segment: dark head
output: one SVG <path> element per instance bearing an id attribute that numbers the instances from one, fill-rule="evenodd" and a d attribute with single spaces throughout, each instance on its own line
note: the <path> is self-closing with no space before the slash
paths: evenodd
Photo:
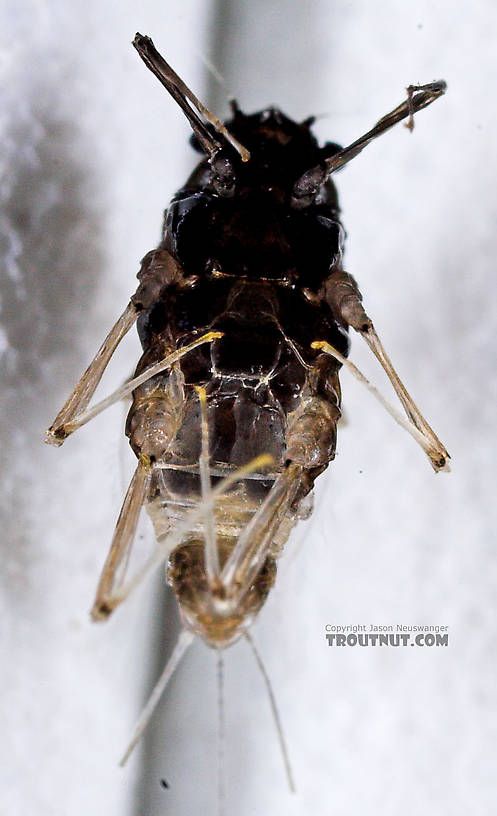
<path id="1" fill-rule="evenodd" d="M 339 146 L 329 143 L 321 148 L 311 130 L 312 118 L 300 123 L 293 121 L 276 108 L 269 108 L 254 114 L 246 115 L 233 103 L 233 118 L 225 122 L 225 128 L 236 140 L 246 148 L 251 157 L 245 161 L 231 145 L 226 145 L 210 162 L 212 170 L 212 185 L 217 194 L 223 197 L 231 197 L 255 189 L 272 193 L 281 201 L 297 208 L 305 207 L 313 202 L 327 178 L 325 160 L 339 151 Z M 194 138 L 194 146 L 203 152 L 198 140 Z"/>
<path id="2" fill-rule="evenodd" d="M 197 144 L 206 155 L 212 172 L 211 185 L 219 196 L 228 198 L 256 185 L 263 190 L 270 191 L 294 208 L 301 209 L 311 205 L 319 196 L 330 174 L 344 166 L 375 138 L 408 116 L 411 129 L 413 114 L 444 94 L 447 85 L 442 81 L 408 88 L 408 99 L 384 117 L 369 131 L 344 149 L 330 143 L 320 149 L 310 130 L 311 119 L 298 124 L 290 120 L 279 111 L 271 108 L 254 115 L 245 115 L 233 104 L 233 118 L 224 125 L 200 102 L 159 53 L 149 37 L 136 34 L 133 44 L 143 60 L 183 110 L 192 128 Z"/>
<path id="3" fill-rule="evenodd" d="M 310 129 L 313 120 L 309 119 L 299 124 L 289 119 L 277 109 L 271 108 L 252 115 L 244 115 L 235 103 L 232 104 L 233 118 L 223 125 L 195 96 L 159 53 L 149 37 L 137 33 L 133 44 L 148 67 L 153 72 L 183 110 L 193 130 L 195 146 L 206 155 L 211 171 L 210 185 L 219 196 L 229 198 L 253 188 L 271 192 L 280 200 L 296 208 L 302 208 L 314 203 L 329 175 L 326 162 L 340 151 L 340 147 L 331 143 L 320 148 Z"/>

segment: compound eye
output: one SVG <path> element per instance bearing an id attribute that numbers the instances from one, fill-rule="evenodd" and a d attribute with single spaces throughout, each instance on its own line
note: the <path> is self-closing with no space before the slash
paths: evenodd
<path id="1" fill-rule="evenodd" d="M 211 162 L 212 176 L 212 184 L 215 190 L 220 196 L 229 198 L 234 196 L 236 189 L 236 176 L 231 160 L 225 156 L 218 156 Z"/>
<path id="2" fill-rule="evenodd" d="M 325 182 L 327 176 L 325 168 L 318 166 L 305 172 L 295 183 L 292 191 L 291 206 L 297 209 L 304 208 L 311 205 L 319 192 L 323 183 Z"/>

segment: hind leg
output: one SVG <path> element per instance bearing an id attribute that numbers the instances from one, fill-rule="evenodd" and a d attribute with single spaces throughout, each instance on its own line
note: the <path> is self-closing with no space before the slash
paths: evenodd
<path id="1" fill-rule="evenodd" d="M 228 597 L 233 602 L 241 598 L 250 588 L 273 546 L 278 531 L 286 516 L 296 517 L 300 501 L 311 491 L 315 479 L 327 466 L 334 457 L 336 445 L 336 425 L 340 415 L 340 388 L 338 378 L 339 364 L 324 353 L 317 357 L 311 370 L 307 376 L 307 381 L 299 407 L 289 418 L 287 432 L 286 460 L 284 468 L 258 510 L 239 536 L 235 547 L 224 567 L 221 576 Z"/>
<path id="2" fill-rule="evenodd" d="M 125 497 L 115 530 L 110 550 L 104 565 L 97 590 L 95 601 L 91 611 L 91 616 L 94 621 L 104 620 L 109 616 L 117 604 L 114 598 L 115 591 L 123 583 L 141 509 L 146 499 L 152 471 L 150 462 L 143 456 L 139 461 Z"/>

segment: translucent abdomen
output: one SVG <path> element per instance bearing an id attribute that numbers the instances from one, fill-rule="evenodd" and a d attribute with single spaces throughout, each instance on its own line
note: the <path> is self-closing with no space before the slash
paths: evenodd
<path id="1" fill-rule="evenodd" d="M 235 608 L 209 587 L 201 543 L 205 537 L 205 519 L 199 515 L 170 556 L 169 575 L 186 624 L 212 645 L 225 645 L 240 635 L 261 606 L 275 577 L 275 560 L 299 514 L 301 502 L 312 487 L 314 473 L 320 472 L 334 455 L 335 431 L 339 400 L 336 364 L 329 358 L 320 361 L 305 339 L 333 335 L 334 344 L 345 342 L 332 318 L 327 323 L 321 310 L 301 303 L 300 316 L 313 319 L 300 326 L 296 313 L 284 316 L 287 327 L 291 319 L 296 325 L 293 340 L 284 329 L 279 300 L 287 303 L 291 293 L 278 291 L 270 285 L 230 283 L 210 292 L 218 313 L 208 314 L 213 301 L 204 303 L 209 322 L 197 327 L 194 322 L 201 309 L 190 309 L 192 291 L 182 297 L 173 292 L 174 310 L 168 305 L 167 294 L 153 307 L 142 328 L 145 351 L 136 373 L 212 329 L 224 335 L 188 353 L 170 372 L 155 376 L 135 390 L 126 430 L 135 453 L 153 459 L 154 469 L 146 505 L 160 543 L 166 541 L 202 501 L 200 466 L 202 446 L 202 410 L 197 389 L 200 385 L 206 394 L 205 418 L 208 431 L 208 460 L 211 487 L 264 453 L 273 460 L 269 472 L 249 472 L 217 500 L 213 511 L 220 564 L 228 560 L 239 538 L 265 500 L 288 461 L 289 428 L 297 426 L 291 445 L 292 457 L 305 468 L 307 456 L 311 468 L 307 482 L 273 527 L 261 568 Z M 318 427 L 312 452 L 307 444 L 309 423 Z M 177 319 L 175 324 L 168 318 L 172 310 Z"/>

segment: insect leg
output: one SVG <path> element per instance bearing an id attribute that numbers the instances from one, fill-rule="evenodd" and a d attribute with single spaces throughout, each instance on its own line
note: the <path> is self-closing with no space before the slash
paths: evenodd
<path id="1" fill-rule="evenodd" d="M 191 343 L 173 352 L 147 368 L 137 376 L 127 382 L 110 395 L 69 422 L 64 427 L 64 431 L 67 436 L 91 420 L 107 408 L 126 397 L 140 385 L 171 366 L 202 344 L 210 342 L 223 336 L 222 332 L 211 331 L 201 336 Z"/>
<path id="2" fill-rule="evenodd" d="M 419 93 L 426 93 L 429 100 L 432 95 L 435 98 L 446 90 L 446 83 L 443 81 L 437 81 L 421 85 L 411 85 L 407 87 L 407 104 L 409 112 L 408 121 L 404 125 L 411 133 L 414 128 L 414 114 L 419 108 L 416 103 L 416 99 L 419 98 Z"/>
<path id="3" fill-rule="evenodd" d="M 207 399 L 205 389 L 199 386 L 195 386 L 199 397 L 201 410 L 201 437 L 200 472 L 202 500 L 208 505 L 211 492 L 211 483 L 209 467 L 210 456 L 209 451 L 209 437 L 207 417 Z M 210 505 L 205 517 L 205 566 L 207 578 L 210 585 L 214 588 L 219 585 L 220 571 L 219 554 L 217 544 L 214 508 Z"/>
<path id="4" fill-rule="evenodd" d="M 329 175 L 341 168 L 356 156 L 370 143 L 376 138 L 404 119 L 409 119 L 405 126 L 412 131 L 414 126 L 414 113 L 426 107 L 445 93 L 447 87 L 444 79 L 424 85 L 407 87 L 407 99 L 379 120 L 371 129 L 349 145 L 330 156 L 322 165 L 317 165 L 306 170 L 295 183 L 293 190 L 292 205 L 297 207 L 305 206 L 305 201 L 309 194 L 313 197 L 321 185 Z"/>
<path id="5" fill-rule="evenodd" d="M 364 147 L 376 138 L 404 119 L 408 117 L 407 128 L 412 131 L 414 124 L 413 115 L 439 98 L 445 93 L 447 86 L 444 80 L 440 80 L 424 85 L 407 87 L 407 99 L 380 119 L 370 130 L 348 146 L 326 160 L 326 173 L 329 175 L 343 166 L 362 151 Z"/>
<path id="6" fill-rule="evenodd" d="M 334 358 L 348 369 L 357 380 L 366 386 L 366 387 L 376 398 L 383 406 L 395 421 L 414 438 L 430 458 L 433 453 L 432 445 L 422 433 L 394 407 L 390 403 L 350 360 L 346 358 L 332 346 L 324 341 L 316 341 L 311 344 L 313 348 L 322 350 Z M 441 469 L 449 470 L 448 463 Z"/>
<path id="7" fill-rule="evenodd" d="M 426 440 L 425 449 L 435 471 L 448 469 L 449 454 L 421 413 L 399 377 L 383 347 L 372 322 L 362 306 L 362 296 L 353 277 L 341 270 L 332 274 L 326 283 L 326 299 L 332 310 L 337 316 L 360 333 L 386 373 L 401 403 L 409 420 L 412 424 Z"/>
<path id="8" fill-rule="evenodd" d="M 46 443 L 58 446 L 62 445 L 67 437 L 66 426 L 71 421 L 86 408 L 95 391 L 108 364 L 118 345 L 137 319 L 137 313 L 134 305 L 130 302 L 105 339 L 94 358 L 78 382 L 74 390 L 55 419 L 51 427 L 47 430 L 45 439 Z"/>
<path id="9" fill-rule="evenodd" d="M 116 605 L 115 596 L 116 587 L 120 585 L 123 580 L 141 509 L 146 498 L 152 472 L 151 462 L 145 457 L 141 457 L 139 461 L 133 477 L 128 488 L 116 526 L 110 550 L 104 565 L 98 587 L 94 604 L 91 611 L 91 617 L 96 621 L 102 620 L 108 617 Z"/>
<path id="10" fill-rule="evenodd" d="M 143 581 L 149 575 L 165 560 L 175 547 L 179 545 L 185 536 L 215 505 L 218 498 L 225 493 L 237 482 L 244 479 L 249 473 L 259 472 L 273 464 L 273 457 L 266 455 L 260 455 L 247 464 L 235 470 L 211 490 L 209 497 L 200 501 L 171 532 L 158 546 L 155 551 L 134 577 L 125 584 L 116 588 L 111 596 L 107 600 L 108 614 L 119 604 L 129 597 L 132 593 Z"/>
<path id="11" fill-rule="evenodd" d="M 283 472 L 279 475 L 262 504 L 239 536 L 236 544 L 221 573 L 221 578 L 227 597 L 234 602 L 241 598 L 250 587 L 265 561 L 276 531 L 291 505 L 301 485 L 302 467 L 288 463 Z"/>
<path id="12" fill-rule="evenodd" d="M 330 367 L 325 355 L 320 355 L 308 375 L 304 396 L 299 407 L 289 418 L 287 434 L 286 463 L 282 473 L 278 477 L 258 510 L 244 529 L 223 569 L 221 577 L 228 598 L 240 599 L 248 591 L 267 556 L 279 527 L 286 516 L 293 514 L 299 499 L 308 493 L 316 476 L 323 470 L 334 457 L 336 438 L 336 424 L 340 416 L 339 404 L 340 396 L 336 363 Z"/>
<path id="13" fill-rule="evenodd" d="M 238 142 L 215 115 L 204 106 L 160 54 L 155 47 L 151 38 L 137 33 L 134 38 L 133 45 L 146 65 L 159 80 L 181 108 L 188 120 L 196 136 L 206 153 L 213 159 L 222 150 L 223 144 L 213 136 L 212 129 L 225 140 L 237 151 L 244 162 L 248 161 L 250 157 L 249 151 Z M 208 128 L 197 115 L 191 106 L 197 110 L 213 128 Z"/>
<path id="14" fill-rule="evenodd" d="M 45 441 L 60 447 L 68 436 L 79 424 L 71 427 L 85 411 L 118 345 L 133 325 L 141 311 L 150 307 L 156 299 L 164 286 L 181 277 L 181 271 L 177 262 L 167 250 L 159 249 L 148 253 L 142 260 L 138 276 L 140 284 L 125 310 L 107 336 L 87 369 L 82 376 L 52 425 L 47 431 Z"/>

